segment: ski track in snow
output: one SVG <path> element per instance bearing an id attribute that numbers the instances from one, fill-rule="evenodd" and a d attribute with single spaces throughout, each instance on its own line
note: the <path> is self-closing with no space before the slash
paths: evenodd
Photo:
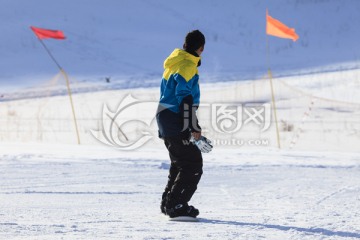
<path id="1" fill-rule="evenodd" d="M 167 221 L 159 212 L 160 197 L 167 178 L 168 164 L 167 156 L 164 149 L 143 149 L 138 153 L 125 153 L 106 148 L 91 148 L 91 155 L 85 146 L 77 148 L 62 146 L 63 151 L 52 151 L 51 147 L 35 146 L 18 154 L 13 150 L 3 150 L 1 155 L 0 186 L 0 239 L 7 239 L 360 239 L 359 193 L 360 169 L 358 154 L 306 153 L 291 153 L 279 151 L 265 150 L 260 153 L 256 150 L 219 150 L 204 156 L 204 174 L 191 203 L 200 209 L 200 223 L 176 223 Z M 154 156 L 151 159 L 143 156 Z"/>

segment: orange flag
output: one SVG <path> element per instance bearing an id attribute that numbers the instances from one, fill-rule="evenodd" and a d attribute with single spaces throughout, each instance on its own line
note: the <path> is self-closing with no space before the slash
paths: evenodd
<path id="1" fill-rule="evenodd" d="M 46 39 L 50 38 L 57 39 L 64 39 L 66 38 L 63 32 L 59 30 L 52 30 L 39 28 L 31 26 L 30 28 L 32 29 L 36 36 L 40 39 Z"/>
<path id="2" fill-rule="evenodd" d="M 266 12 L 266 33 L 269 35 L 276 36 L 276 37 L 292 39 L 294 41 L 296 41 L 299 37 L 296 33 L 294 28 L 290 28 L 278 20 L 273 18 L 268 14 L 268 9 Z"/>

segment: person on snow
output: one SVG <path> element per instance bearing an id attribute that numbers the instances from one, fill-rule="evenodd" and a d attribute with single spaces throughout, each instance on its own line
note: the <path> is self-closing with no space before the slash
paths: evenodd
<path id="1" fill-rule="evenodd" d="M 188 203 L 196 190 L 202 174 L 203 161 L 201 152 L 210 152 L 212 147 L 209 140 L 202 136 L 201 131 L 195 111 L 199 105 L 200 95 L 198 68 L 201 64 L 201 60 L 200 56 L 204 50 L 205 42 L 205 37 L 199 30 L 195 30 L 188 33 L 185 38 L 185 42 L 182 49 L 175 49 L 164 62 L 164 71 L 161 84 L 160 93 L 160 101 L 156 116 L 159 132 L 159 137 L 163 139 L 171 160 L 167 184 L 162 195 L 161 207 L 161 212 L 172 218 L 179 216 L 188 216 L 195 217 L 199 214 L 199 210 L 192 206 L 189 206 Z"/>

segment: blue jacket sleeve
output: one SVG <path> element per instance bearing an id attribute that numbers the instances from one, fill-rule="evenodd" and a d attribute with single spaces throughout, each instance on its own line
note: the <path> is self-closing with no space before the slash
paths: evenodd
<path id="1" fill-rule="evenodd" d="M 201 132 L 201 128 L 198 123 L 198 118 L 197 120 L 196 112 L 197 106 L 194 105 L 194 100 L 192 94 L 192 93 L 194 81 L 192 78 L 190 81 L 186 81 L 180 74 L 177 74 L 174 78 L 177 83 L 177 85 L 175 91 L 175 95 L 178 101 L 181 118 L 182 118 L 183 122 L 184 129 L 182 130 L 190 129 L 191 132 Z"/>

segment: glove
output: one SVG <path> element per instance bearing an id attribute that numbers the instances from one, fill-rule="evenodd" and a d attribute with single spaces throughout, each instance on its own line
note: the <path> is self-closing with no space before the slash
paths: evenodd
<path id="1" fill-rule="evenodd" d="M 208 153 L 212 150 L 213 146 L 211 145 L 211 141 L 205 137 L 203 136 L 201 136 L 199 140 L 195 140 L 195 139 L 192 135 L 190 141 L 194 143 L 199 149 L 200 151 L 204 153 Z"/>

